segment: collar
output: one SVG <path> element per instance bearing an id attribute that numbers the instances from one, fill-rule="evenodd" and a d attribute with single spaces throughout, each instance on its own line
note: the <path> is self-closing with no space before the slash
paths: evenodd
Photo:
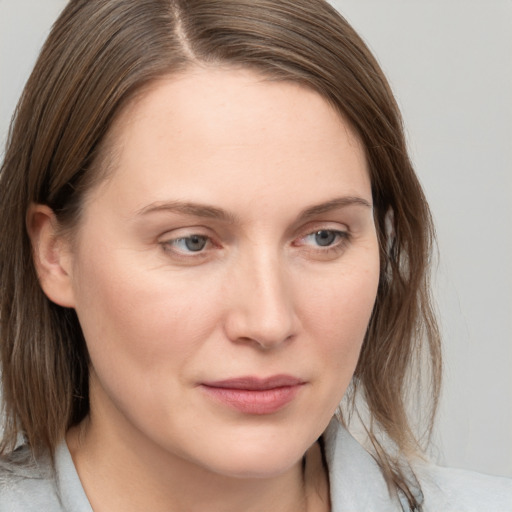
<path id="1" fill-rule="evenodd" d="M 375 460 L 350 434 L 339 422 L 336 418 L 333 418 L 323 435 L 326 460 L 329 474 L 330 490 L 332 512 L 353 512 L 357 511 L 374 512 L 411 512 L 408 502 L 399 491 L 398 498 L 391 497 L 381 470 Z"/>
<path id="2" fill-rule="evenodd" d="M 331 512 L 359 512 L 363 510 L 367 512 L 411 512 L 406 500 L 399 496 L 399 500 L 390 497 L 385 480 L 379 467 L 373 458 L 351 435 L 339 422 L 336 418 L 333 418 L 323 435 L 325 455 L 328 468 L 331 500 Z M 81 484 L 65 441 L 57 447 L 55 458 L 58 493 L 65 510 L 72 512 L 93 512 Z"/>

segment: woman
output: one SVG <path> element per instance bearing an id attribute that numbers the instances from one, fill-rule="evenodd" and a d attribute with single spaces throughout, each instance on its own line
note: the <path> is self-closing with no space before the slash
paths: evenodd
<path id="1" fill-rule="evenodd" d="M 439 335 L 429 301 L 428 264 L 433 232 L 428 207 L 407 156 L 398 109 L 381 70 L 359 37 L 329 5 L 321 1 L 229 0 L 71 0 L 54 27 L 21 98 L 2 169 L 1 318 L 2 375 L 5 415 L 0 510 L 223 510 L 341 511 L 350 510 L 504 510 L 512 501 L 509 481 L 443 471 L 420 462 L 421 449 L 407 412 L 407 393 L 420 353 L 428 356 L 431 374 L 423 383 L 433 408 L 423 430 L 431 429 L 440 383 Z M 369 455 L 345 430 L 358 418 L 367 434 Z M 24 445 L 11 453 L 21 435 Z"/>

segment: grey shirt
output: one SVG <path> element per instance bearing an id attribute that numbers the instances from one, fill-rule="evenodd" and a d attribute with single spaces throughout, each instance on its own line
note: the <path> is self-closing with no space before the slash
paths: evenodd
<path id="1" fill-rule="evenodd" d="M 0 512 L 93 512 L 80 481 L 65 441 L 58 446 L 55 455 L 55 470 L 47 457 L 34 461 L 27 447 L 22 447 L 8 457 L 0 460 Z M 374 460 L 354 438 L 333 420 L 324 434 L 326 456 L 329 472 L 332 512 L 386 512 L 408 510 L 405 500 L 400 496 L 400 501 L 390 497 L 382 473 Z M 423 512 L 512 512 L 512 479 L 494 477 L 466 471 L 449 469 L 418 462 L 414 467 L 414 474 L 422 486 L 415 491 L 423 498 Z"/>

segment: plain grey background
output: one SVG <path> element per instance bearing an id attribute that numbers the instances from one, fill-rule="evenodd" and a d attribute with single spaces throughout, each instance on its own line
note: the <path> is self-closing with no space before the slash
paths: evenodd
<path id="1" fill-rule="evenodd" d="M 512 476 L 512 45 L 512 0 L 332 0 L 334 4 L 362 35 L 379 60 L 391 83 L 403 112 L 412 156 L 431 205 L 437 226 L 441 259 L 436 275 L 436 293 L 445 347 L 445 386 L 435 439 L 439 460 L 447 465 Z M 2 152 L 10 118 L 23 86 L 52 23 L 65 4 L 66 0 L 0 0 L 0 141 Z"/>

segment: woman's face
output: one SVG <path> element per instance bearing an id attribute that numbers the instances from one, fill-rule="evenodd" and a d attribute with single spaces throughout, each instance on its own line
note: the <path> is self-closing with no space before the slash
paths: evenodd
<path id="1" fill-rule="evenodd" d="M 111 132 L 112 175 L 89 193 L 68 262 L 72 299 L 86 338 L 91 360 L 91 427 L 112 442 L 156 453 L 224 475 L 259 476 L 278 474 L 296 463 L 327 426 L 352 377 L 376 295 L 379 272 L 378 244 L 373 219 L 371 189 L 363 148 L 349 127 L 319 94 L 293 83 L 268 81 L 251 71 L 196 68 L 181 76 L 160 81 L 122 113 Z"/>

